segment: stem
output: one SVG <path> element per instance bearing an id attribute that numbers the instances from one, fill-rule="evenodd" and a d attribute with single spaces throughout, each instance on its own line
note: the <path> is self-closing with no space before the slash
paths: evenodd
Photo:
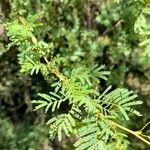
<path id="1" fill-rule="evenodd" d="M 146 136 L 141 134 L 143 133 L 140 131 L 133 131 L 115 122 L 111 120 L 109 120 L 110 124 L 107 122 L 106 121 L 106 116 L 105 116 L 101 113 L 97 113 L 97 116 L 95 117 L 99 117 L 113 128 L 112 125 L 125 131 L 135 136 L 139 139 L 143 141 L 145 143 L 149 145 L 150 145 L 150 141 L 149 141 L 142 137 L 142 136 Z"/>
<path id="2" fill-rule="evenodd" d="M 150 145 L 150 142 L 148 141 L 144 138 L 140 136 L 138 132 L 134 131 L 131 130 L 127 128 L 116 123 L 112 121 L 111 122 L 112 124 L 117 127 L 135 136 L 147 144 Z"/>
<path id="3" fill-rule="evenodd" d="M 150 120 L 149 122 L 139 131 L 143 131 L 150 123 Z"/>
<path id="4" fill-rule="evenodd" d="M 49 70 L 57 76 L 61 81 L 65 81 L 66 79 L 67 78 L 63 76 L 57 69 L 53 67 L 49 61 L 48 61 L 46 57 L 43 57 L 48 66 Z"/>
<path id="5" fill-rule="evenodd" d="M 66 77 L 61 74 L 48 60 L 44 55 L 43 57 L 48 66 L 48 69 L 58 77 L 61 81 L 65 81 L 66 79 Z M 20 17 L 19 16 L 20 21 L 25 28 L 31 38 L 32 43 L 36 44 L 37 42 L 37 40 L 33 33 L 28 30 L 28 27 L 26 22 L 24 18 Z"/>

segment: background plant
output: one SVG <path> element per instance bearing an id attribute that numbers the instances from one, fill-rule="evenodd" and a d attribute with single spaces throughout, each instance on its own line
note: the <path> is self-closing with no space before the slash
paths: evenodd
<path id="1" fill-rule="evenodd" d="M 11 8 L 9 19 L 5 24 L 7 35 L 10 41 L 8 45 L 9 50 L 3 50 L 2 57 L 9 56 L 10 50 L 17 51 L 19 65 L 22 73 L 34 76 L 30 82 L 27 78 L 24 84 L 28 92 L 27 95 L 31 92 L 31 99 L 38 99 L 36 95 L 40 90 L 39 95 L 41 99 L 32 101 L 38 105 L 34 109 L 45 107 L 44 111 L 48 113 L 48 119 L 54 117 L 47 122 L 55 128 L 50 128 L 50 137 L 53 139 L 56 135 L 60 141 L 62 137 L 61 129 L 67 136 L 77 135 L 79 139 L 75 146 L 78 149 L 96 148 L 99 149 L 108 149 L 114 144 L 119 148 L 126 149 L 130 147 L 135 147 L 134 142 L 130 144 L 118 129 L 123 127 L 116 124 L 116 120 L 122 123 L 122 119 L 127 120 L 131 117 L 129 111 L 137 115 L 141 114 L 132 108 L 132 105 L 136 105 L 141 104 L 141 101 L 134 100 L 137 96 L 132 94 L 131 92 L 123 88 L 129 86 L 137 91 L 143 91 L 148 98 L 149 85 L 148 87 L 149 73 L 149 60 L 147 56 L 141 57 L 144 52 L 140 46 L 143 46 L 147 52 L 147 48 L 143 44 L 139 46 L 138 42 L 149 39 L 147 33 L 149 23 L 145 23 L 141 28 L 142 23 L 140 23 L 141 16 L 149 4 L 143 1 L 118 1 L 118 4 L 108 1 L 45 1 L 37 1 L 36 3 L 32 1 L 20 1 L 18 2 L 14 0 L 9 3 Z M 2 101 L 8 96 L 8 90 L 19 80 L 14 80 L 14 75 L 10 82 L 6 78 L 4 70 L 2 76 L 3 78 L 2 83 L 3 95 Z M 29 101 L 30 97 L 25 97 L 26 102 L 30 114 L 32 107 Z M 109 72 L 104 70 L 111 70 L 112 72 L 107 83 L 103 81 L 107 79 Z M 134 134 L 144 138 L 141 132 L 135 132 Z M 16 72 L 16 77 L 20 76 L 20 80 L 23 81 L 22 76 Z M 144 116 L 145 122 L 148 122 L 147 115 Z M 93 129 L 93 131 L 86 132 L 88 128 Z M 10 53 L 10 57 L 6 58 L 6 63 L 12 55 Z M 51 114 L 49 109 L 56 112 Z M 146 145 L 139 145 L 141 149 Z M 123 126 L 129 123 L 124 121 Z M 6 70 L 7 63 L 3 65 Z M 142 87 L 138 85 L 143 81 Z M 144 32 L 139 29 L 144 27 Z M 132 126 L 136 128 L 133 121 Z M 144 103 L 148 106 L 148 101 Z M 6 102 L 1 106 L 6 106 Z M 102 64 L 106 65 L 105 69 Z M 141 36 L 141 32 L 145 34 Z M 99 84 L 99 79 L 102 79 Z M 111 88 L 109 85 L 113 85 Z"/>

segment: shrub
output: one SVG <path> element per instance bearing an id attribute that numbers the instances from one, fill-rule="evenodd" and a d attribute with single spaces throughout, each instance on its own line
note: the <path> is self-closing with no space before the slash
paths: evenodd
<path id="1" fill-rule="evenodd" d="M 52 117 L 46 122 L 50 128 L 49 133 L 52 140 L 56 137 L 61 141 L 64 133 L 68 137 L 76 137 L 76 141 L 73 146 L 78 150 L 91 149 L 111 149 L 112 145 L 116 149 L 125 149 L 129 146 L 129 142 L 126 137 L 130 133 L 144 142 L 150 145 L 148 136 L 144 135 L 142 130 L 135 131 L 128 129 L 125 125 L 134 115 L 141 116 L 141 113 L 136 110 L 135 106 L 142 104 L 142 101 L 136 99 L 138 96 L 131 91 L 123 87 L 125 76 L 129 69 L 128 64 L 132 61 L 131 66 L 138 65 L 143 67 L 146 71 L 147 67 L 140 61 L 132 55 L 132 50 L 140 49 L 138 53 L 139 59 L 142 52 L 140 46 L 144 47 L 146 51 L 143 58 L 147 57 L 149 46 L 149 25 L 146 19 L 149 14 L 149 2 L 135 1 L 131 0 L 127 2 L 123 0 L 116 3 L 112 2 L 100 2 L 95 0 L 91 1 L 68 0 L 60 1 L 36 1 L 29 0 L 24 2 L 23 0 L 19 1 L 11 0 L 11 8 L 10 19 L 4 24 L 10 41 L 8 45 L 8 49 L 14 46 L 18 51 L 18 61 L 21 67 L 20 72 L 29 75 L 35 75 L 42 74 L 44 78 L 48 83 L 49 93 L 38 93 L 39 99 L 31 101 L 36 105 L 34 110 L 44 109 L 45 113 L 52 112 Z M 109 75 L 111 76 L 107 83 L 114 85 L 112 86 L 105 83 Z M 112 76 L 108 70 L 114 69 Z M 142 42 L 138 47 L 138 41 Z M 106 67 L 102 64 L 105 63 Z"/>

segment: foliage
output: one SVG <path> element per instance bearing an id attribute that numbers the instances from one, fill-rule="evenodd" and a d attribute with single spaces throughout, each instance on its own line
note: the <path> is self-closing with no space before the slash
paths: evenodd
<path id="1" fill-rule="evenodd" d="M 142 11 L 136 21 L 135 24 L 134 28 L 135 32 L 137 32 L 140 36 L 142 42 L 140 43 L 140 47 L 141 46 L 146 49 L 145 55 L 148 54 L 149 56 L 149 51 L 150 47 L 149 42 L 150 44 L 150 26 L 149 22 L 150 14 L 150 4 L 149 2 L 145 2 L 145 5 Z"/>
<path id="2" fill-rule="evenodd" d="M 112 144 L 117 149 L 126 149 L 131 145 L 127 139 L 128 133 L 133 135 L 150 145 L 149 137 L 144 135 L 142 131 L 133 131 L 123 126 L 135 115 L 141 117 L 141 113 L 135 108 L 143 102 L 136 99 L 137 95 L 123 87 L 125 82 L 126 75 L 130 68 L 137 66 L 143 68 L 146 77 L 148 67 L 139 61 L 140 56 L 143 52 L 138 45 L 138 41 L 144 41 L 139 45 L 149 50 L 148 44 L 149 38 L 149 31 L 148 15 L 149 3 L 145 2 L 132 0 L 126 1 L 107 2 L 94 0 L 90 1 L 81 1 L 77 0 L 63 1 L 45 1 L 39 0 L 36 2 L 31 0 L 25 1 L 20 1 L 12 0 L 10 4 L 11 6 L 10 18 L 4 24 L 10 41 L 7 47 L 9 49 L 15 48 L 18 52 L 17 56 L 20 67 L 20 72 L 27 75 L 37 76 L 41 74 L 48 83 L 48 91 L 38 93 L 39 98 L 34 98 L 35 110 L 43 109 L 48 115 L 48 120 L 47 125 L 51 127 L 49 131 L 51 141 L 57 136 L 59 141 L 64 138 L 64 134 L 68 137 L 76 137 L 77 140 L 74 145 L 75 149 L 79 150 L 90 149 L 111 149 Z M 105 89 L 104 81 L 108 79 L 108 85 Z M 138 56 L 134 56 L 137 52 L 138 48 Z M 108 70 L 112 70 L 112 75 Z M 65 106 L 65 111 L 61 108 Z M 105 63 L 106 67 L 101 64 Z"/>
<path id="3" fill-rule="evenodd" d="M 6 119 L 3 115 L 0 120 L 0 127 L 1 125 L 0 131 L 1 135 L 0 140 L 0 148 L 3 149 L 11 149 L 9 150 L 17 149 L 15 150 L 20 149 L 24 150 L 29 149 L 41 149 L 39 148 L 45 145 L 49 142 L 48 141 L 46 137 L 46 128 L 44 128 L 40 125 L 35 124 L 34 128 L 30 127 L 30 129 L 27 133 L 27 125 L 23 124 L 25 125 L 20 127 L 15 127 L 12 123 L 8 118 Z M 26 129 L 25 127 L 26 125 Z"/>

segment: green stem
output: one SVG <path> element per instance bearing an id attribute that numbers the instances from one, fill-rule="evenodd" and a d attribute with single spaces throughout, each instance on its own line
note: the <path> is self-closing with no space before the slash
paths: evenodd
<path id="1" fill-rule="evenodd" d="M 118 123 L 111 121 L 112 125 L 113 125 L 131 134 L 135 136 L 147 144 L 150 145 L 150 142 L 144 138 L 140 136 L 139 132 L 137 131 L 133 131 L 123 126 L 118 124 Z"/>
<path id="2" fill-rule="evenodd" d="M 61 81 L 65 81 L 66 79 L 66 77 L 61 74 L 48 60 L 44 55 L 43 57 L 48 66 L 48 69 L 58 77 Z M 37 42 L 37 40 L 33 33 L 28 30 L 28 27 L 26 22 L 24 18 L 23 17 L 19 17 L 20 22 L 22 23 L 26 30 L 29 34 L 29 35 L 31 38 L 32 43 L 36 44 Z"/>

